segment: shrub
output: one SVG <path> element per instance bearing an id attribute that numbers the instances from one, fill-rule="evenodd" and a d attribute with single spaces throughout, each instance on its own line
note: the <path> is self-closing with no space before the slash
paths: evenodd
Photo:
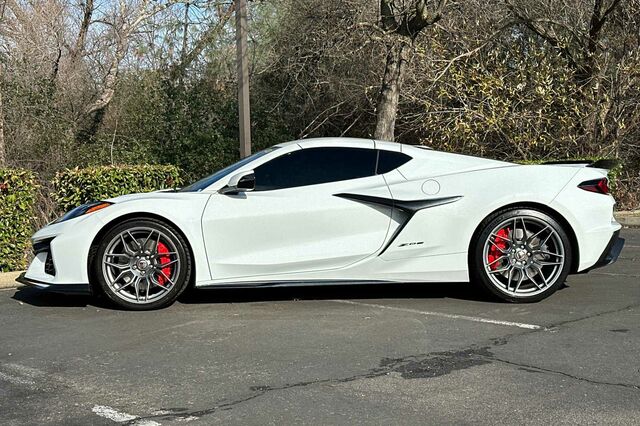
<path id="1" fill-rule="evenodd" d="M 35 174 L 30 171 L 19 169 L 6 169 L 0 168 L 0 272 L 12 271 L 26 268 L 26 255 L 29 245 L 29 238 L 33 231 L 34 207 L 38 187 Z"/>
<path id="2" fill-rule="evenodd" d="M 181 171 L 178 167 L 167 165 L 121 165 L 119 166 L 105 166 L 68 169 L 57 173 L 53 181 L 54 190 L 52 197 L 60 209 L 66 211 L 86 202 L 101 200 L 131 193 L 148 192 L 163 189 L 174 188 L 182 184 Z"/>

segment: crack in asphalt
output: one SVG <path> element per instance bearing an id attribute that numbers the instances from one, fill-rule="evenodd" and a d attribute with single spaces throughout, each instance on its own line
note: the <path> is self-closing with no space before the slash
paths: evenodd
<path id="1" fill-rule="evenodd" d="M 595 318 L 611 314 L 619 313 L 624 311 L 629 310 L 640 307 L 640 303 L 636 303 L 620 308 L 596 313 L 577 318 L 576 318 L 555 323 L 547 327 L 547 330 L 553 330 L 565 325 L 574 323 L 589 319 Z M 528 334 L 527 332 L 523 333 L 520 333 L 521 335 Z M 541 330 L 534 330 L 530 332 L 536 332 Z"/>
<path id="2" fill-rule="evenodd" d="M 518 367 L 524 371 L 535 373 L 549 374 L 565 376 L 575 380 L 581 381 L 596 385 L 617 386 L 636 390 L 640 390 L 640 386 L 626 383 L 600 381 L 574 375 L 559 370 L 555 370 L 522 363 L 519 363 L 499 358 L 493 356 L 491 360 Z"/>

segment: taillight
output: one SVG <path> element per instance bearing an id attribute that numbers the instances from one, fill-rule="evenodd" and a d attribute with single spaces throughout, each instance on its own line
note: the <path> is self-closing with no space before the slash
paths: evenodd
<path id="1" fill-rule="evenodd" d="M 604 194 L 609 194 L 608 180 L 606 177 L 601 179 L 596 179 L 583 182 L 577 186 L 584 190 Z"/>

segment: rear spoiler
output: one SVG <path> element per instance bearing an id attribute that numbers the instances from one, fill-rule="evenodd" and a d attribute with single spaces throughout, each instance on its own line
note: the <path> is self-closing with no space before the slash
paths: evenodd
<path id="1" fill-rule="evenodd" d="M 585 165 L 585 167 L 595 168 L 602 169 L 610 170 L 617 167 L 620 163 L 620 161 L 616 159 L 600 159 L 595 161 L 586 159 L 588 160 L 568 160 L 552 161 L 541 163 L 547 165 Z"/>

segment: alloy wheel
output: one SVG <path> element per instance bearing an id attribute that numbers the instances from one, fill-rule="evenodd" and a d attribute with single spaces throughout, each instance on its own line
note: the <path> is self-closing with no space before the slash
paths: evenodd
<path id="1" fill-rule="evenodd" d="M 119 232 L 109 242 L 102 258 L 102 272 L 105 282 L 117 297 L 127 302 L 137 304 L 147 304 L 160 300 L 168 294 L 175 285 L 180 274 L 181 261 L 176 244 L 168 235 L 150 227 L 135 227 Z"/>
<path id="2" fill-rule="evenodd" d="M 565 263 L 565 249 L 562 239 L 552 225 L 541 219 L 531 216 L 516 216 L 505 220 L 493 228 L 486 240 L 483 249 L 483 260 L 485 272 L 493 285 L 500 291 L 514 297 L 534 296 L 544 292 L 555 284 L 562 273 Z"/>

